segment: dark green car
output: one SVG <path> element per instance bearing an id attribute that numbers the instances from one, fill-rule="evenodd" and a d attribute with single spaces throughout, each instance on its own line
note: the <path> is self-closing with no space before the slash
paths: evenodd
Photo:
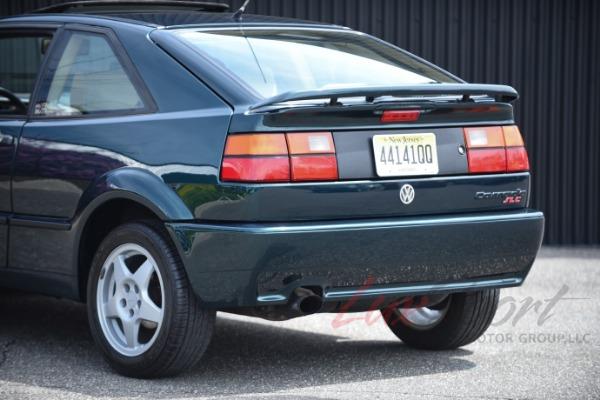
<path id="1" fill-rule="evenodd" d="M 544 215 L 528 208 L 530 193 L 529 160 L 510 105 L 519 95 L 507 86 L 468 84 L 444 70 L 367 34 L 336 26 L 228 12 L 221 4 L 147 1 L 79 1 L 0 21 L 0 285 L 88 302 L 91 333 L 111 365 L 125 375 L 140 377 L 170 376 L 196 364 L 209 344 L 217 310 L 277 320 L 317 313 L 341 313 L 380 309 L 392 331 L 409 346 L 427 349 L 453 349 L 473 342 L 487 329 L 495 313 L 500 288 L 522 285 L 534 261 L 543 236 Z"/>

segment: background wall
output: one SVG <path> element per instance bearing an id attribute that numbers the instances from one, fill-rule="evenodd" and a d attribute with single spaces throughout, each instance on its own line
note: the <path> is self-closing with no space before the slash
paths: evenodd
<path id="1" fill-rule="evenodd" d="M 431 61 L 470 82 L 507 84 L 515 87 L 522 96 L 516 107 L 517 119 L 526 138 L 534 174 L 533 189 L 533 206 L 544 211 L 547 216 L 546 244 L 600 244 L 600 63 L 600 1 L 594 0 L 253 0 L 248 12 L 323 21 L 348 26 L 380 37 Z M 18 14 L 64 0 L 0 0 L 0 15 Z M 238 8 L 243 0 L 220 0 Z"/>

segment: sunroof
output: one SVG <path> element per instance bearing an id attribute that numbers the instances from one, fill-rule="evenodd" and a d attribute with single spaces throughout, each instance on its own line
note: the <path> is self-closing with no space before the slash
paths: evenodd
<path id="1" fill-rule="evenodd" d="M 91 0 L 86 1 L 77 1 L 59 4 L 39 9 L 33 12 L 38 13 L 100 13 L 139 12 L 196 11 L 223 12 L 228 10 L 229 6 L 225 4 L 206 2 L 184 1 L 148 0 Z"/>

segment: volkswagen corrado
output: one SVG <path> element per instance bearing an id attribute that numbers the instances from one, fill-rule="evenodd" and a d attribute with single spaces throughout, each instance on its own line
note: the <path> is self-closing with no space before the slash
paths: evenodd
<path id="1" fill-rule="evenodd" d="M 544 215 L 530 208 L 530 166 L 522 135 L 514 122 L 513 103 L 519 97 L 513 87 L 468 83 L 438 67 L 377 38 L 340 26 L 229 12 L 223 4 L 147 1 L 89 1 L 69 3 L 0 21 L 0 286 L 86 302 L 92 336 L 109 363 L 123 375 L 145 378 L 173 375 L 197 364 L 210 342 L 217 310 L 278 321 L 315 313 L 345 313 L 380 310 L 391 331 L 409 347 L 437 350 L 452 349 L 469 344 L 482 335 L 495 315 L 500 288 L 521 286 L 535 260 L 543 235 Z"/>

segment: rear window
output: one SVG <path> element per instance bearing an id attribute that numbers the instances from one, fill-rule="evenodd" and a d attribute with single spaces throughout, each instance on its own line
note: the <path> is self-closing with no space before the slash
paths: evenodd
<path id="1" fill-rule="evenodd" d="M 412 56 L 373 38 L 356 32 L 332 31 L 323 30 L 317 31 L 294 29 L 257 29 L 205 31 L 185 29 L 173 33 L 195 50 L 230 72 L 263 97 L 269 97 L 288 92 L 370 86 L 395 86 L 411 84 L 446 83 L 456 83 L 454 79 L 442 71 L 428 65 Z"/>

